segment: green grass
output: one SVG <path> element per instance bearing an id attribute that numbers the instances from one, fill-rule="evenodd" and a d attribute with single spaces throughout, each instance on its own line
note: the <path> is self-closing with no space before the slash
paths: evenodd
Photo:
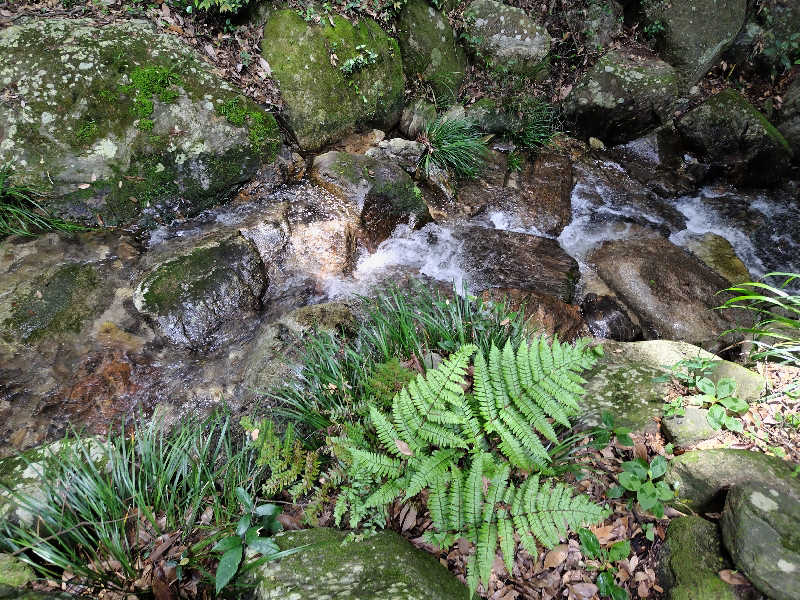
<path id="1" fill-rule="evenodd" d="M 481 134 L 470 120 L 459 118 L 446 118 L 442 117 L 427 123 L 424 130 L 419 139 L 426 147 L 421 160 L 421 165 L 426 173 L 430 172 L 431 165 L 435 165 L 450 172 L 459 178 L 468 179 L 476 177 L 484 165 L 488 151 L 488 147 Z"/>
<path id="2" fill-rule="evenodd" d="M 395 287 L 385 288 L 373 299 L 362 299 L 365 318 L 354 338 L 343 339 L 327 332 L 315 333 L 306 342 L 303 364 L 296 379 L 268 392 L 277 414 L 296 422 L 306 431 L 321 431 L 333 424 L 359 420 L 374 392 L 374 373 L 384 364 L 392 360 L 406 361 L 422 366 L 431 353 L 447 356 L 465 343 L 473 343 L 487 353 L 492 343 L 502 347 L 509 338 L 516 344 L 525 333 L 522 312 L 509 312 L 503 303 L 488 303 L 466 293 L 449 296 L 416 283 L 410 290 L 403 291 Z M 311 445 L 321 442 L 320 436 L 311 436 Z"/>
<path id="3" fill-rule="evenodd" d="M 743 309 L 753 314 L 756 322 L 751 326 L 740 326 L 725 332 L 751 335 L 755 350 L 750 357 L 756 360 L 770 360 L 800 366 L 800 294 L 797 287 L 800 282 L 800 274 L 794 273 L 773 272 L 765 275 L 763 281 L 741 283 L 724 291 L 735 295 L 726 301 L 720 308 L 725 309 Z M 769 279 L 776 283 L 772 285 L 764 281 Z"/>
<path id="4" fill-rule="evenodd" d="M 87 230 L 85 227 L 65 221 L 53 215 L 37 201 L 38 194 L 32 189 L 26 186 L 14 185 L 11 180 L 13 170 L 10 165 L 0 166 L 0 238 L 11 235 L 31 236 L 44 231 L 64 231 L 69 232 Z"/>
<path id="5" fill-rule="evenodd" d="M 241 487 L 254 497 L 262 467 L 257 466 L 254 450 L 243 446 L 243 433 L 234 430 L 230 417 L 221 411 L 204 420 L 188 420 L 167 434 L 154 425 L 116 432 L 104 443 L 76 436 L 63 444 L 60 450 L 44 463 L 42 499 L 32 495 L 17 496 L 17 503 L 38 517 L 33 528 L 9 524 L 0 535 L 0 546 L 18 554 L 44 577 L 60 580 L 63 570 L 72 573 L 89 587 L 124 588 L 140 577 L 161 535 L 169 534 L 174 541 L 174 548 L 183 547 L 179 557 L 173 557 L 185 576 L 207 570 L 214 559 L 210 552 L 212 543 L 233 529 L 241 513 L 235 488 Z"/>
<path id="6" fill-rule="evenodd" d="M 522 149 L 535 152 L 549 145 L 559 128 L 559 121 L 555 110 L 549 103 L 533 98 L 527 98 L 518 102 L 515 109 L 521 117 L 521 129 L 512 136 L 514 142 Z"/>

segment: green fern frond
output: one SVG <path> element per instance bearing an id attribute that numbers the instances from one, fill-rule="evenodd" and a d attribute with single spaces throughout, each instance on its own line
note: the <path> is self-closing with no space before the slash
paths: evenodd
<path id="1" fill-rule="evenodd" d="M 449 518 L 448 529 L 459 531 L 464 527 L 465 519 L 464 495 L 463 491 L 464 487 L 463 472 L 454 464 L 451 468 L 451 474 L 449 492 L 449 502 L 450 504 L 448 512 Z"/>
<path id="2" fill-rule="evenodd" d="M 416 495 L 430 483 L 436 481 L 442 474 L 446 472 L 459 454 L 457 450 L 451 449 L 440 449 L 434 451 L 431 455 L 422 459 L 410 459 L 408 467 L 411 474 L 405 498 L 408 499 Z"/>
<path id="3" fill-rule="evenodd" d="M 450 522 L 450 518 L 449 514 L 450 506 L 448 498 L 447 483 L 450 479 L 449 473 L 437 472 L 434 481 L 432 482 L 427 504 L 435 528 L 440 531 L 445 531 L 449 529 Z"/>
<path id="4" fill-rule="evenodd" d="M 477 530 L 482 520 L 483 490 L 483 473 L 486 454 L 479 454 L 474 456 L 468 473 L 464 491 L 464 516 L 466 527 Z"/>
<path id="5" fill-rule="evenodd" d="M 497 527 L 493 522 L 488 521 L 484 521 L 480 527 L 475 554 L 477 558 L 477 564 L 480 582 L 484 584 L 485 589 L 487 589 L 496 552 L 498 538 Z"/>
<path id="6" fill-rule="evenodd" d="M 402 461 L 380 454 L 356 448 L 348 448 L 355 466 L 361 467 L 370 473 L 378 477 L 393 477 L 397 478 L 401 475 Z"/>
<path id="7" fill-rule="evenodd" d="M 509 575 L 513 574 L 512 573 L 515 555 L 515 549 L 516 545 L 514 537 L 514 527 L 513 522 L 506 517 L 506 512 L 502 510 L 498 512 L 497 524 L 500 547 L 502 552 L 505 565 Z"/>
<path id="8" fill-rule="evenodd" d="M 373 405 L 370 408 L 370 419 L 377 432 L 378 438 L 386 451 L 397 456 L 402 456 L 397 444 L 397 441 L 401 439 L 395 428 L 387 418 Z"/>

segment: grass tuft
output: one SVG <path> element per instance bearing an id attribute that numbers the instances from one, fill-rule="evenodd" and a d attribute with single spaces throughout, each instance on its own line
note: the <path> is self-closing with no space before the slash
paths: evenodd
<path id="1" fill-rule="evenodd" d="M 526 98 L 518 103 L 516 110 L 521 118 L 521 129 L 512 136 L 515 143 L 522 149 L 535 152 L 549 145 L 559 128 L 559 122 L 555 109 L 547 102 L 534 98 Z"/>
<path id="2" fill-rule="evenodd" d="M 467 179 L 476 177 L 479 173 L 485 162 L 488 151 L 488 147 L 481 134 L 470 120 L 462 118 L 448 118 L 442 117 L 426 124 L 424 131 L 418 138 L 426 147 L 420 163 L 425 173 L 429 172 L 432 164 L 448 171 L 460 178 Z"/>

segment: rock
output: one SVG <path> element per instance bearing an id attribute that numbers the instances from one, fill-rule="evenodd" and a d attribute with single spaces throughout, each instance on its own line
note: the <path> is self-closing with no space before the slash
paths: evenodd
<path id="1" fill-rule="evenodd" d="M 564 101 L 564 111 L 567 118 L 574 122 L 581 135 L 596 137 L 611 145 L 634 139 L 663 123 L 669 116 L 680 94 L 679 80 L 674 68 L 656 57 L 644 55 L 629 49 L 609 52 L 578 82 Z"/>
<path id="2" fill-rule="evenodd" d="M 605 242 L 589 256 L 589 262 L 595 266 L 600 277 L 639 318 L 646 339 L 663 338 L 699 343 L 706 343 L 715 346 L 721 344 L 719 336 L 732 327 L 747 321 L 735 319 L 743 316 L 733 311 L 713 311 L 725 300 L 716 293 L 729 286 L 728 282 L 697 259 L 663 238 L 619 240 Z"/>
<path id="3" fill-rule="evenodd" d="M 286 532 L 275 537 L 281 550 L 308 544 L 314 544 L 298 554 L 276 561 L 268 562 L 258 569 L 256 597 L 260 600 L 284 599 L 297 597 L 306 600 L 320 600 L 327 598 L 374 600 L 460 600 L 466 596 L 467 589 L 432 556 L 414 547 L 394 532 L 385 530 L 359 541 L 345 541 L 347 532 L 332 529 L 321 528 Z"/>
<path id="4" fill-rule="evenodd" d="M 800 600 L 800 498 L 784 491 L 782 486 L 765 483 L 746 483 L 733 487 L 727 496 L 721 522 L 724 543 L 735 564 L 762 593 L 775 600 Z"/>
<path id="5" fill-rule="evenodd" d="M 385 139 L 385 132 L 375 129 L 364 133 L 354 133 L 335 143 L 331 149 L 338 151 L 355 154 L 365 154 L 379 145 Z"/>
<path id="6" fill-rule="evenodd" d="M 261 53 L 270 65 L 286 105 L 285 116 L 303 150 L 312 152 L 357 130 L 372 126 L 387 132 L 398 122 L 402 110 L 404 83 L 400 51 L 397 41 L 388 37 L 374 20 L 364 16 L 355 26 L 338 14 L 317 24 L 306 23 L 293 9 L 283 9 L 272 12 L 265 25 Z M 330 59 L 334 53 L 338 59 Z"/>
<path id="7" fill-rule="evenodd" d="M 605 47 L 616 37 L 622 33 L 623 7 L 615 0 L 606 0 L 601 2 L 594 2 L 583 8 L 574 8 L 567 11 L 566 19 L 572 31 L 583 31 L 589 44 L 598 49 Z"/>
<path id="8" fill-rule="evenodd" d="M 464 11 L 465 27 L 470 46 L 490 67 L 501 71 L 533 75 L 544 73 L 547 68 L 545 61 L 551 45 L 551 37 L 545 28 L 534 21 L 521 9 L 490 0 L 474 0 Z"/>
<path id="9" fill-rule="evenodd" d="M 502 302 L 506 310 L 512 312 L 522 311 L 526 329 L 533 335 L 544 333 L 550 336 L 557 335 L 562 341 L 573 342 L 578 338 L 588 336 L 587 328 L 582 318 L 578 307 L 551 296 L 535 292 L 510 289 L 495 288 L 482 292 L 481 297 L 486 301 Z"/>
<path id="10" fill-rule="evenodd" d="M 778 128 L 791 147 L 794 153 L 795 159 L 800 159 L 800 78 L 795 78 L 784 95 L 784 103 L 781 109 L 781 120 Z"/>
<path id="11" fill-rule="evenodd" d="M 18 588 L 37 578 L 31 567 L 26 564 L 11 554 L 0 553 L 0 585 L 6 585 Z"/>
<path id="12" fill-rule="evenodd" d="M 660 584 L 664 590 L 666 600 L 737 600 L 735 588 L 720 578 L 719 571 L 730 567 L 729 562 L 724 558 L 718 525 L 697 516 L 686 516 L 671 520 L 667 528 L 665 542 L 660 552 L 658 573 Z"/>
<path id="13" fill-rule="evenodd" d="M 734 449 L 711 449 L 687 452 L 670 460 L 665 480 L 675 491 L 679 506 L 699 513 L 715 511 L 721 509 L 723 492 L 735 486 L 750 482 L 760 485 L 762 489 L 770 486 L 783 485 L 793 497 L 800 498 L 800 483 L 792 475 L 795 466 L 781 459 L 758 452 Z"/>
<path id="14" fill-rule="evenodd" d="M 730 243 L 724 237 L 711 233 L 682 235 L 678 244 L 691 252 L 712 269 L 732 284 L 740 284 L 753 279 L 747 268 L 738 256 Z"/>
<path id="15" fill-rule="evenodd" d="M 722 54 L 733 42 L 744 24 L 747 10 L 747 0 L 657 0 L 643 5 L 645 15 L 651 24 L 659 23 L 663 29 L 660 41 L 664 58 L 678 69 L 687 86 L 691 86 L 701 79 L 717 61 Z"/>
<path id="16" fill-rule="evenodd" d="M 445 106 L 454 102 L 464 79 L 467 66 L 466 52 L 456 43 L 453 30 L 445 15 L 424 0 L 410 0 L 401 11 L 397 23 L 399 44 L 402 55 L 404 71 L 407 77 L 415 79 L 419 78 L 426 82 L 433 90 L 437 103 Z"/>
<path id="17" fill-rule="evenodd" d="M 589 330 L 594 337 L 619 341 L 633 341 L 641 337 L 641 329 L 632 322 L 626 311 L 613 297 L 605 295 L 601 296 L 591 293 L 585 296 L 580 306 L 583 315 Z"/>
<path id="18" fill-rule="evenodd" d="M 423 131 L 426 123 L 435 120 L 437 116 L 436 107 L 432 104 L 423 99 L 417 99 L 411 104 L 403 109 L 402 115 L 398 128 L 407 138 L 414 139 Z"/>
<path id="19" fill-rule="evenodd" d="M 707 420 L 708 410 L 692 406 L 686 406 L 684 416 L 665 417 L 661 423 L 661 429 L 666 439 L 677 447 L 682 449 L 690 447 L 698 442 L 713 439 L 718 433 L 709 425 Z"/>
<path id="20" fill-rule="evenodd" d="M 243 313 L 260 310 L 268 282 L 264 266 L 256 249 L 247 239 L 240 235 L 191 249 L 190 253 L 171 258 L 160 264 L 139 283 L 133 301 L 137 309 L 157 322 L 162 332 L 172 343 L 184 345 L 194 350 L 206 348 L 215 342 L 214 334 L 225 321 L 240 319 Z"/>
<path id="21" fill-rule="evenodd" d="M 502 135 L 516 134 L 522 131 L 523 123 L 518 113 L 505 107 L 498 105 L 494 100 L 487 98 L 483 98 L 465 108 L 465 116 L 473 122 L 480 131 Z"/>
<path id="22" fill-rule="evenodd" d="M 70 600 L 76 597 L 66 593 L 55 593 L 35 591 L 24 589 L 20 589 L 13 587 L 0 584 L 0 600 Z"/>
<path id="23" fill-rule="evenodd" d="M 0 86 L 15 88 L 11 109 L 0 112 L 0 131 L 4 131 L 0 152 L 0 162 L 14 164 L 16 182 L 46 192 L 47 208 L 63 218 L 87 224 L 151 226 L 179 215 L 192 215 L 225 200 L 237 186 L 251 178 L 262 164 L 275 160 L 282 140 L 274 116 L 240 95 L 178 37 L 160 33 L 145 21 L 123 21 L 101 26 L 89 20 L 35 18 L 22 20 L 0 32 Z"/>
<path id="24" fill-rule="evenodd" d="M 381 141 L 376 148 L 372 148 L 366 152 L 366 156 L 382 161 L 391 162 L 400 166 L 410 174 L 416 173 L 421 158 L 425 150 L 425 146 L 422 143 L 401 138 L 391 138 L 393 139 Z"/>
<path id="25" fill-rule="evenodd" d="M 330 152 L 315 157 L 310 176 L 313 181 L 344 201 L 353 204 L 360 213 L 361 231 L 368 248 L 374 249 L 382 241 L 388 238 L 399 223 L 423 226 L 430 218 L 421 191 L 402 167 L 393 162 L 381 161 L 370 157 L 336 152 Z"/>
<path id="26" fill-rule="evenodd" d="M 789 167 L 791 148 L 781 133 L 754 107 L 737 90 L 727 89 L 715 95 L 683 115 L 676 123 L 677 129 L 689 147 L 697 152 L 702 160 L 708 163 L 714 171 L 732 176 L 736 181 L 769 184 L 774 184 L 776 178 Z"/>
<path id="27" fill-rule="evenodd" d="M 575 260 L 564 252 L 555 240 L 521 233 L 472 227 L 458 227 L 452 230 L 453 237 L 463 244 L 464 270 L 470 283 L 470 289 L 481 291 L 490 288 L 511 288 L 519 290 L 532 291 L 554 296 L 568 302 L 572 298 L 579 268 Z"/>

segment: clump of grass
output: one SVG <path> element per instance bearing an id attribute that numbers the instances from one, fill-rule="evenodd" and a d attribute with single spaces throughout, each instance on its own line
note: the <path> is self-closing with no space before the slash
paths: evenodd
<path id="1" fill-rule="evenodd" d="M 142 577 L 147 566 L 154 571 L 163 566 L 152 553 L 168 539 L 173 542 L 160 552 L 184 580 L 198 579 L 215 559 L 210 549 L 214 542 L 234 529 L 240 513 L 237 487 L 254 497 L 262 467 L 257 465 L 255 452 L 243 444 L 241 432 L 234 433 L 230 417 L 221 411 L 204 420 L 188 420 L 171 432 L 164 432 L 154 424 L 112 434 L 106 443 L 77 436 L 63 441 L 59 450 L 44 462 L 42 497 L 17 495 L 15 501 L 37 518 L 34 526 L 8 525 L 0 535 L 0 546 L 17 554 L 45 577 L 61 581 L 63 571 L 75 575 L 73 582 L 89 587 L 132 591 L 133 583 Z"/>
<path id="2" fill-rule="evenodd" d="M 726 301 L 720 308 L 728 309 L 733 308 L 746 310 L 755 315 L 756 323 L 751 326 L 740 326 L 724 333 L 742 333 L 751 336 L 756 350 L 750 357 L 756 360 L 770 360 L 800 366 L 800 293 L 798 289 L 800 274 L 795 273 L 774 272 L 764 275 L 764 280 L 771 278 L 779 281 L 775 286 L 764 282 L 746 282 L 724 290 L 735 295 Z"/>
<path id="3" fill-rule="evenodd" d="M 549 145 L 558 130 L 559 123 L 556 111 L 551 105 L 544 101 L 529 97 L 517 102 L 515 109 L 521 120 L 521 128 L 511 136 L 514 142 L 522 149 L 535 152 Z"/>
<path id="4" fill-rule="evenodd" d="M 0 238 L 10 235 L 30 236 L 44 231 L 80 231 L 88 229 L 76 224 L 65 221 L 53 215 L 35 199 L 41 196 L 28 186 L 14 185 L 11 180 L 13 170 L 10 165 L 0 166 Z"/>
<path id="5" fill-rule="evenodd" d="M 508 339 L 517 344 L 524 334 L 524 318 L 522 312 L 509 312 L 503 303 L 485 302 L 463 291 L 450 296 L 416 283 L 411 289 L 403 291 L 393 286 L 387 287 L 373 299 L 362 299 L 366 316 L 355 337 L 343 339 L 327 332 L 314 333 L 306 342 L 302 367 L 295 380 L 268 392 L 278 414 L 300 424 L 305 430 L 320 431 L 335 423 L 341 424 L 358 420 L 368 404 L 375 396 L 375 376 L 390 360 L 408 361 L 421 367 L 432 352 L 447 356 L 466 343 L 476 344 L 486 353 L 493 344 L 502 347 Z"/>
<path id="6" fill-rule="evenodd" d="M 462 118 L 450 118 L 442 117 L 426 124 L 424 130 L 417 139 L 426 146 L 420 163 L 425 173 L 429 172 L 432 164 L 449 171 L 460 178 L 469 179 L 477 176 L 484 164 L 488 153 L 488 147 L 481 134 L 470 120 Z"/>

